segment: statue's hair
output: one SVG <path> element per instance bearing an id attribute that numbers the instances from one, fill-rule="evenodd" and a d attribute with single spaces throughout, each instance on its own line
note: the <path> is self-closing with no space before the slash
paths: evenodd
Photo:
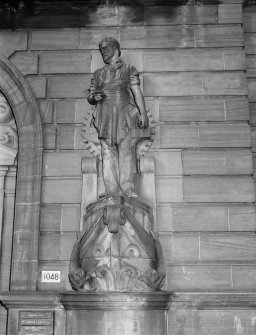
<path id="1" fill-rule="evenodd" d="M 119 54 L 118 56 L 120 57 L 121 53 L 121 50 L 119 42 L 115 39 L 111 37 L 105 37 L 107 38 L 103 38 L 100 42 L 99 45 L 99 49 L 101 49 L 103 43 L 105 42 L 111 44 L 117 49 Z"/>

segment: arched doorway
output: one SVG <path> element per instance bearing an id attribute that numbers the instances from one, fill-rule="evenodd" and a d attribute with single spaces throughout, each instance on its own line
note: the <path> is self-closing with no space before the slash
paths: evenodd
<path id="1" fill-rule="evenodd" d="M 16 122 L 19 142 L 18 160 L 15 205 L 12 257 L 10 288 L 11 291 L 34 291 L 36 288 L 36 278 L 38 258 L 38 238 L 41 183 L 42 155 L 42 130 L 39 109 L 32 92 L 26 81 L 20 72 L 6 59 L 0 55 L 0 91 L 7 101 L 11 108 Z"/>

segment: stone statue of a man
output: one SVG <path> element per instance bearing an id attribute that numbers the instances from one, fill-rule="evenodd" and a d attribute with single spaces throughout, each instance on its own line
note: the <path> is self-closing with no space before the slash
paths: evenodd
<path id="1" fill-rule="evenodd" d="M 96 105 L 94 125 L 97 130 L 101 145 L 103 165 L 103 176 L 105 187 L 105 195 L 116 195 L 121 194 L 128 197 L 137 197 L 134 188 L 133 166 L 134 166 L 133 157 L 131 147 L 131 116 L 130 91 L 132 92 L 134 99 L 139 111 L 140 128 L 148 128 L 148 118 L 146 112 L 144 98 L 140 88 L 140 81 L 137 69 L 132 65 L 124 63 L 120 58 L 121 52 L 119 42 L 113 38 L 109 37 L 103 39 L 98 46 L 103 59 L 105 66 L 95 71 L 93 75 L 89 92 L 88 101 L 91 104 Z"/>

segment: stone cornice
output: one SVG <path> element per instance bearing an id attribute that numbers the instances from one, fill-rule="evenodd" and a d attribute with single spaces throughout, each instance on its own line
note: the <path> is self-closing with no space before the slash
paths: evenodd
<path id="1" fill-rule="evenodd" d="M 25 309 L 30 308 L 43 309 L 47 308 L 52 309 L 60 308 L 71 309 L 103 309 L 107 310 L 130 309 L 160 309 L 179 308 L 183 309 L 190 308 L 201 310 L 238 309 L 247 309 L 256 308 L 256 291 L 240 292 L 174 292 L 160 291 L 162 292 L 140 293 L 120 293 L 116 292 L 110 293 L 85 293 L 70 291 L 65 292 L 0 292 L 0 300 L 5 307 L 15 309 Z"/>

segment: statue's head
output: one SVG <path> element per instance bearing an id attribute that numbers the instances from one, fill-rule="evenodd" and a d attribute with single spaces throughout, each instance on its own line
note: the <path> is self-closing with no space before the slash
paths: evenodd
<path id="1" fill-rule="evenodd" d="M 107 38 L 102 39 L 100 43 L 99 44 L 99 49 L 100 51 L 104 62 L 108 64 L 115 55 L 117 52 L 118 57 L 120 57 L 121 53 L 120 46 L 119 42 L 115 39 L 111 37 L 107 37 Z"/>

